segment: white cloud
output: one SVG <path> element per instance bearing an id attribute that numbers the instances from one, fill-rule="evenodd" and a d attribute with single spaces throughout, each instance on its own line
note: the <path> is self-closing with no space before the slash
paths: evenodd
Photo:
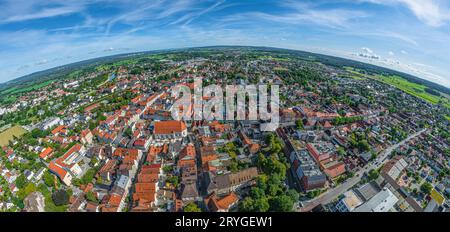
<path id="1" fill-rule="evenodd" d="M 366 12 L 358 10 L 342 9 L 319 9 L 314 6 L 316 5 L 302 3 L 291 1 L 280 1 L 281 6 L 290 10 L 286 12 L 276 14 L 274 13 L 256 12 L 256 11 L 230 15 L 222 19 L 222 22 L 247 22 L 252 20 L 271 21 L 287 24 L 311 24 L 309 23 L 332 28 L 344 28 L 348 27 L 350 23 L 369 16 Z"/>
<path id="2" fill-rule="evenodd" d="M 372 54 L 373 52 L 370 48 L 364 47 L 360 49 L 362 50 L 362 51 L 366 53 Z"/>
<path id="3" fill-rule="evenodd" d="M 78 12 L 81 10 L 79 7 L 58 7 L 54 8 L 47 8 L 35 13 L 28 14 L 22 15 L 15 15 L 7 18 L 0 21 L 2 23 L 7 23 L 25 21 L 29 20 L 46 18 L 53 17 L 70 14 Z"/>
<path id="4" fill-rule="evenodd" d="M 390 51 L 388 52 L 389 56 L 394 56 L 396 54 L 392 51 Z"/>
<path id="5" fill-rule="evenodd" d="M 443 25 L 450 20 L 450 11 L 447 0 L 386 0 L 360 0 L 360 2 L 368 2 L 376 4 L 391 5 L 402 5 L 406 7 L 420 20 L 430 26 L 434 27 L 438 27 Z"/>

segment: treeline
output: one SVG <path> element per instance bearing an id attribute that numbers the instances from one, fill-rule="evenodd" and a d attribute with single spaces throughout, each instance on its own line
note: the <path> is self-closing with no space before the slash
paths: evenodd
<path id="1" fill-rule="evenodd" d="M 336 126 L 348 124 L 356 122 L 361 121 L 365 118 L 361 116 L 354 116 L 352 117 L 337 117 L 333 119 L 332 123 Z"/>

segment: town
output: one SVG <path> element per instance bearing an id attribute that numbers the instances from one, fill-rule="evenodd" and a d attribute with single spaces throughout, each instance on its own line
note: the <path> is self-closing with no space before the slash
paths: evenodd
<path id="1" fill-rule="evenodd" d="M 293 52 L 263 49 L 231 47 L 192 49 L 134 56 L 77 69 L 62 78 L 43 82 L 37 87 L 2 98 L 0 108 L 0 211 L 53 212 L 303 212 L 316 211 L 339 212 L 439 212 L 450 211 L 450 112 L 448 94 L 440 93 L 440 103 L 436 104 L 400 89 L 383 79 L 381 74 L 359 68 L 333 66 Z M 173 106 L 182 111 L 172 91 L 174 86 L 185 85 L 194 93 L 194 81 L 198 77 L 204 85 L 257 85 L 279 86 L 279 126 L 273 131 L 261 129 L 262 120 L 194 120 L 176 120 L 172 118 Z"/>

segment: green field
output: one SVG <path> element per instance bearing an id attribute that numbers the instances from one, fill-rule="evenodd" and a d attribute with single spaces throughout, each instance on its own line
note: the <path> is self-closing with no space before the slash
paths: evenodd
<path id="1" fill-rule="evenodd" d="M 27 131 L 20 126 L 14 126 L 0 133 L 0 146 L 3 146 L 8 145 L 9 141 L 13 139 L 13 136 L 19 137 L 25 133 Z"/>
<path id="2" fill-rule="evenodd" d="M 54 80 L 50 80 L 38 84 L 34 84 L 26 87 L 15 87 L 4 90 L 1 93 L 1 95 L 10 95 L 20 93 L 27 92 L 39 89 L 44 87 L 52 83 L 53 81 Z"/>
<path id="3" fill-rule="evenodd" d="M 364 74 L 362 74 L 357 71 L 354 70 L 356 69 L 349 67 L 345 67 L 345 70 L 351 75 L 347 76 L 357 80 L 364 80 L 365 78 Z"/>
<path id="4" fill-rule="evenodd" d="M 411 82 L 399 76 L 372 75 L 362 74 L 358 70 L 351 67 L 345 67 L 343 68 L 352 75 L 349 76 L 355 79 L 360 79 L 369 78 L 377 80 L 397 88 L 409 94 L 417 97 L 433 104 L 438 104 L 440 103 L 446 107 L 450 109 L 450 99 L 440 92 L 441 96 L 437 96 L 429 93 L 424 90 L 428 87 L 423 85 Z"/>
<path id="5" fill-rule="evenodd" d="M 289 58 L 281 58 L 269 56 L 259 56 L 258 59 L 266 59 L 278 61 L 289 61 Z"/>
<path id="6" fill-rule="evenodd" d="M 420 98 L 433 104 L 437 104 L 441 102 L 447 107 L 450 108 L 450 105 L 449 100 L 443 97 L 436 96 L 426 92 L 425 90 L 427 87 L 423 85 L 417 84 L 409 81 L 401 77 L 395 76 L 389 76 L 377 75 L 376 78 L 387 84 L 391 85 L 407 93 Z"/>

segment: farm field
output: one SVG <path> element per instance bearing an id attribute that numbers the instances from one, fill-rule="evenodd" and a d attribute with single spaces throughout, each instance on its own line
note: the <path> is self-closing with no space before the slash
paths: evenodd
<path id="1" fill-rule="evenodd" d="M 397 76 L 375 75 L 371 75 L 363 74 L 359 72 L 355 69 L 350 67 L 345 67 L 345 70 L 353 75 L 349 76 L 356 79 L 363 79 L 366 77 L 374 79 L 395 87 L 409 94 L 417 97 L 433 104 L 437 104 L 442 103 L 445 107 L 450 108 L 450 99 L 445 95 L 440 92 L 441 96 L 437 96 L 432 94 L 425 91 L 427 87 L 423 85 L 411 82 L 401 77 Z"/>
<path id="2" fill-rule="evenodd" d="M 441 101 L 444 101 L 444 105 L 449 108 L 450 108 L 450 104 L 449 99 L 446 98 L 433 95 L 425 91 L 426 87 L 423 85 L 418 84 L 411 82 L 408 81 L 400 77 L 396 76 L 387 76 L 380 75 L 376 76 L 376 78 L 383 82 L 393 86 L 403 91 L 412 95 L 420 98 L 433 104 L 437 104 Z"/>
<path id="3" fill-rule="evenodd" d="M 35 90 L 42 88 L 52 83 L 54 81 L 52 80 L 48 80 L 50 81 L 41 82 L 43 83 L 34 84 L 24 88 L 18 88 L 14 87 L 14 88 L 7 89 L 1 92 L 2 95 L 6 95 L 6 94 L 10 95 L 15 94 L 32 91 Z"/>
<path id="4" fill-rule="evenodd" d="M 0 133 L 0 146 L 4 146 L 8 144 L 10 140 L 12 140 L 14 135 L 15 136 L 18 137 L 26 133 L 26 130 L 24 129 L 20 126 L 14 126 Z"/>

